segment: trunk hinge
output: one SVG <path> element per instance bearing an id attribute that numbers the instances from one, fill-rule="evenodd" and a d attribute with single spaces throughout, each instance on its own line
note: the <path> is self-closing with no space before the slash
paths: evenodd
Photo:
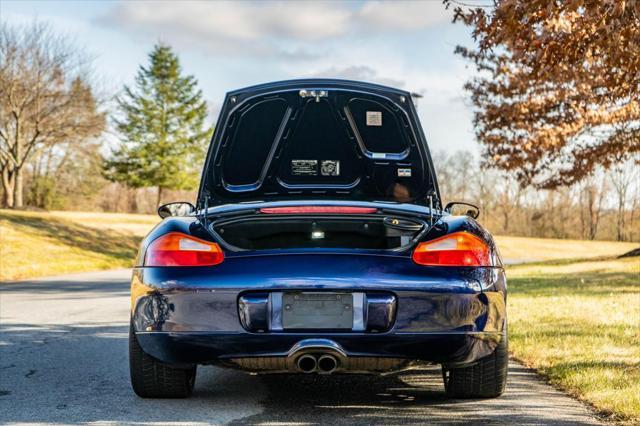
<path id="1" fill-rule="evenodd" d="M 205 230 L 211 237 L 215 238 L 214 234 L 211 232 L 208 226 L 208 198 L 209 198 L 208 194 L 204 194 L 203 207 L 203 214 L 200 215 L 200 217 L 197 217 L 203 226 Z"/>
<path id="2" fill-rule="evenodd" d="M 434 223 L 433 216 L 433 196 L 430 194 L 428 197 L 429 201 L 430 213 L 430 226 L 432 227 Z"/>

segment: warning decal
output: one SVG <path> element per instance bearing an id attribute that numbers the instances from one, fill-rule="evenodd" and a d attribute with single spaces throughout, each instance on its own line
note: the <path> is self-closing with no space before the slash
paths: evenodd
<path id="1" fill-rule="evenodd" d="M 303 175 L 314 176 L 318 175 L 318 160 L 291 160 L 291 171 L 292 175 L 296 175 L 298 176 Z"/>
<path id="2" fill-rule="evenodd" d="M 382 112 L 380 111 L 367 111 L 366 114 L 366 125 L 369 126 L 382 126 Z"/>

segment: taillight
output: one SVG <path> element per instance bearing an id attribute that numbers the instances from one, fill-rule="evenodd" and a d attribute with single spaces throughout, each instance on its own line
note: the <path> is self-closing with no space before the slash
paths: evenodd
<path id="1" fill-rule="evenodd" d="M 485 242 L 479 238 L 471 234 L 464 232 L 457 232 L 429 241 L 420 243 L 413 252 L 413 261 L 421 265 L 446 266 L 491 266 L 489 248 Z"/>
<path id="2" fill-rule="evenodd" d="M 162 236 L 153 241 L 148 247 L 145 256 L 145 266 L 210 266 L 220 264 L 224 259 L 224 255 L 218 244 L 209 242 L 195 237 L 185 235 L 185 234 L 174 232 Z"/>
<path id="3" fill-rule="evenodd" d="M 266 214 L 371 214 L 376 212 L 377 208 L 346 206 L 291 206 L 289 207 L 283 207 L 261 208 L 259 212 Z"/>

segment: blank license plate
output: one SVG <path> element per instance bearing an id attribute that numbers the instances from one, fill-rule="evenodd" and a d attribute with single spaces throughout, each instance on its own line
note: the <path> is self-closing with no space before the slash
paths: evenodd
<path id="1" fill-rule="evenodd" d="M 282 312 L 282 324 L 284 329 L 353 329 L 353 298 L 352 294 L 346 293 L 310 293 L 300 292 L 298 293 L 284 293 L 283 297 Z"/>

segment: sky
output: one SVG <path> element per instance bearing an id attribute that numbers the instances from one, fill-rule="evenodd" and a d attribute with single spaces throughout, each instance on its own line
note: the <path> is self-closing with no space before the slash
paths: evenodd
<path id="1" fill-rule="evenodd" d="M 456 45 L 473 46 L 470 30 L 461 24 L 451 24 L 452 12 L 445 10 L 441 0 L 409 1 L 295 2 L 291 1 L 234 2 L 216 1 L 58 1 L 0 0 L 0 21 L 11 24 L 22 24 L 37 21 L 48 22 L 54 30 L 68 36 L 92 59 L 95 77 L 108 93 L 117 93 L 126 84 L 132 84 L 137 68 L 148 61 L 147 55 L 157 41 L 171 45 L 179 56 L 184 71 L 195 76 L 208 102 L 213 121 L 227 91 L 265 82 L 308 77 L 334 77 L 374 82 L 419 93 L 424 96 L 418 102 L 418 110 L 431 150 L 453 152 L 459 150 L 479 151 L 473 135 L 472 110 L 462 84 L 474 75 L 475 69 L 454 53 Z"/>

